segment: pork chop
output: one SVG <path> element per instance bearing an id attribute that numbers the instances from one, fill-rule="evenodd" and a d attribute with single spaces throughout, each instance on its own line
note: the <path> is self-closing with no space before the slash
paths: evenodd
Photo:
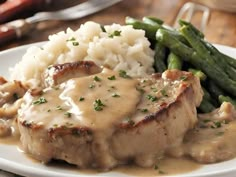
<path id="1" fill-rule="evenodd" d="M 236 156 L 236 143 L 235 139 L 236 135 L 236 111 L 233 105 L 225 101 L 221 106 L 221 107 L 217 109 L 210 113 L 204 114 L 199 114 L 199 120 L 197 126 L 193 129 L 186 133 L 183 144 L 182 144 L 172 152 L 172 156 L 173 155 L 177 157 L 189 155 L 188 156 L 201 163 L 209 164 L 210 163 L 214 163 L 231 159 Z"/>
<path id="2" fill-rule="evenodd" d="M 190 73 L 176 70 L 169 70 L 161 74 L 155 74 L 151 76 L 143 78 L 132 78 L 127 75 L 125 71 L 115 72 L 108 69 L 103 69 L 102 73 L 77 78 L 73 78 L 55 87 L 46 88 L 39 96 L 31 95 L 29 91 L 24 97 L 24 102 L 19 112 L 18 123 L 24 150 L 35 158 L 43 162 L 48 162 L 52 159 L 59 159 L 75 165 L 81 168 L 91 167 L 106 170 L 110 169 L 120 164 L 124 164 L 132 161 L 138 165 L 144 167 L 148 167 L 154 165 L 159 157 L 163 156 L 167 149 L 173 147 L 178 146 L 182 141 L 185 134 L 188 130 L 193 128 L 197 121 L 196 107 L 200 104 L 203 94 L 201 89 L 199 80 Z"/>

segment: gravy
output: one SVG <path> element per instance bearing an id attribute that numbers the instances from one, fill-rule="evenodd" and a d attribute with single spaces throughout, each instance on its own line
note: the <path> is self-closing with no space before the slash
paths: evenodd
<path id="1" fill-rule="evenodd" d="M 136 85 L 138 84 L 138 80 L 119 77 L 118 73 L 113 71 L 104 69 L 102 73 L 85 77 L 71 79 L 64 84 L 61 85 L 62 88 L 54 89 L 55 88 L 50 88 L 44 91 L 43 95 L 40 95 L 48 102 L 40 105 L 36 104 L 31 104 L 36 102 L 39 97 L 34 98 L 29 94 L 24 98 L 28 100 L 28 105 L 25 106 L 27 110 L 24 110 L 25 118 L 31 120 L 34 116 L 34 123 L 42 125 L 48 129 L 49 128 L 57 126 L 64 125 L 70 120 L 70 125 L 77 126 L 85 126 L 90 127 L 93 129 L 106 129 L 118 122 L 120 122 L 134 113 L 137 105 L 139 103 L 141 94 L 136 89 Z M 125 104 L 118 104 L 120 103 L 127 103 Z"/>
<path id="2" fill-rule="evenodd" d="M 110 172 L 117 173 L 115 172 L 120 173 L 125 175 L 138 176 L 153 176 L 174 175 L 191 172 L 192 171 L 199 169 L 202 165 L 190 159 L 186 158 L 178 158 L 165 157 L 165 158 L 160 160 L 154 167 L 149 168 L 145 168 L 139 167 L 136 165 L 122 165 L 115 168 Z M 62 161 L 51 161 L 47 166 L 51 167 L 67 169 L 68 170 L 76 171 L 79 173 L 90 175 L 99 175 L 102 173 L 107 173 L 105 172 L 99 172 L 98 170 L 94 169 L 78 169 L 75 165 L 71 165 L 66 163 Z M 32 158 L 33 162 L 37 162 L 33 159 Z"/>
<path id="3" fill-rule="evenodd" d="M 18 145 L 16 146 L 20 145 L 20 137 L 18 136 L 9 136 L 5 137 L 1 137 L 0 140 L 0 144 L 14 145 Z"/>

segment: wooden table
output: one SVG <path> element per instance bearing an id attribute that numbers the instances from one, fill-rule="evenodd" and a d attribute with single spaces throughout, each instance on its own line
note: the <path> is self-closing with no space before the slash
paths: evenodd
<path id="1" fill-rule="evenodd" d="M 117 23 L 124 24 L 124 20 L 126 16 L 130 16 L 134 17 L 139 18 L 150 15 L 158 17 L 164 20 L 167 24 L 172 25 L 174 22 L 176 15 L 181 7 L 187 0 L 123 0 L 122 2 L 110 8 L 84 18 L 72 21 L 68 21 L 60 22 L 58 21 L 44 22 L 39 25 L 37 30 L 34 31 L 24 38 L 9 42 L 1 46 L 0 47 L 0 51 L 3 50 L 19 46 L 26 44 L 47 40 L 48 35 L 59 32 L 60 31 L 65 30 L 69 27 L 75 30 L 83 23 L 87 21 L 95 21 L 102 24 L 106 24 Z M 206 38 L 211 42 L 236 47 L 236 13 L 230 13 L 222 11 L 215 10 L 211 10 L 211 14 L 205 33 Z M 193 24 L 198 24 L 202 16 L 196 16 L 193 20 Z M 65 1 L 63 6 L 68 5 L 71 1 Z"/>

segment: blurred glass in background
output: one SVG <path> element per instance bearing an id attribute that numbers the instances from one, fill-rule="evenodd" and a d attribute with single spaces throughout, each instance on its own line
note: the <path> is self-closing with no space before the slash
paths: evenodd
<path id="1" fill-rule="evenodd" d="M 236 0 L 194 0 L 194 2 L 200 3 L 214 9 L 222 10 L 230 12 L 232 12 L 236 13 Z"/>

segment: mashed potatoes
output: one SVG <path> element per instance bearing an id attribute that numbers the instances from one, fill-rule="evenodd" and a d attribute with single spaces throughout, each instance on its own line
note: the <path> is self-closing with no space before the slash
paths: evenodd
<path id="1" fill-rule="evenodd" d="M 143 76 L 153 72 L 153 57 L 154 53 L 150 48 L 150 43 L 144 35 L 146 33 L 142 30 L 138 30 L 134 29 L 130 26 L 123 26 L 116 24 L 105 26 L 103 31 L 99 23 L 88 22 L 80 26 L 82 27 L 75 31 L 69 29 L 65 32 L 60 32 L 56 34 L 49 36 L 49 41 L 41 47 L 36 47 L 36 46 L 29 48 L 21 61 L 11 70 L 11 79 L 33 83 L 38 86 L 42 83 L 42 75 L 44 71 L 48 66 L 53 64 L 87 60 L 91 60 L 100 66 L 105 66 L 115 70 L 126 70 L 128 75 L 135 77 Z"/>

